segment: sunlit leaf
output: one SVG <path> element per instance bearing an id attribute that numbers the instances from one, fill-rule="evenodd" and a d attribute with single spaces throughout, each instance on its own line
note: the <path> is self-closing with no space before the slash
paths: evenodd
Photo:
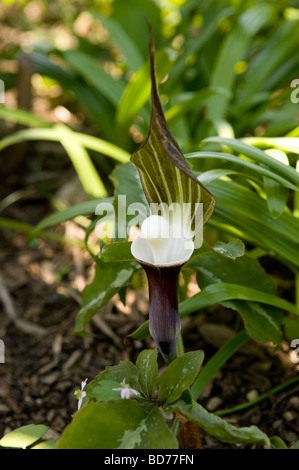
<path id="1" fill-rule="evenodd" d="M 31 425 L 26 425 L 16 429 L 6 434 L 0 441 L 0 446 L 4 447 L 17 448 L 21 448 L 25 449 L 27 447 L 31 445 L 38 440 L 44 435 L 48 428 L 47 426 L 40 424 L 41 425 L 29 424 Z"/>
<path id="2" fill-rule="evenodd" d="M 58 443 L 58 449 L 116 449 L 120 448 L 125 449 L 178 449 L 178 444 L 176 438 L 167 426 L 163 417 L 158 409 L 151 404 L 143 404 L 139 403 L 135 400 L 109 400 L 111 401 L 93 403 L 89 404 L 81 409 L 75 416 L 73 421 L 64 431 L 61 438 Z"/>

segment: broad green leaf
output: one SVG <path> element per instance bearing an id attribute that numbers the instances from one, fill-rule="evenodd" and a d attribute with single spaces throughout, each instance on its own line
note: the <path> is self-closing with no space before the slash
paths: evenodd
<path id="1" fill-rule="evenodd" d="M 204 354 L 203 351 L 190 351 L 172 361 L 167 368 L 159 378 L 158 382 L 159 388 L 158 397 L 160 402 L 164 404 L 172 403 L 179 399 L 183 392 L 191 386 L 198 374 L 204 358 Z"/>
<path id="2" fill-rule="evenodd" d="M 141 403 L 131 400 L 114 400 L 89 404 L 76 413 L 73 421 L 64 431 L 61 438 L 58 443 L 58 449 L 172 449 L 178 449 L 178 443 L 175 437 L 168 428 L 160 412 L 155 406 Z"/>
<path id="3" fill-rule="evenodd" d="M 119 391 L 112 390 L 115 388 L 121 388 L 123 384 L 110 380 L 103 380 L 98 383 L 99 384 L 94 386 L 90 392 L 90 396 L 96 399 L 96 401 L 106 401 L 110 400 L 121 399 L 121 396 Z"/>
<path id="4" fill-rule="evenodd" d="M 17 448 L 21 448 L 25 449 L 27 447 L 31 445 L 38 440 L 44 435 L 48 428 L 48 426 L 31 424 L 32 425 L 26 425 L 16 429 L 6 434 L 0 441 L 0 446 L 4 447 Z"/>
<path id="5" fill-rule="evenodd" d="M 101 250 L 101 257 L 105 262 L 110 263 L 117 263 L 125 261 L 134 262 L 135 260 L 132 255 L 130 247 L 131 247 L 131 242 L 115 242 L 105 245 Z M 138 269 L 138 266 L 136 262 L 136 269 Z"/>
<path id="6" fill-rule="evenodd" d="M 212 357 L 202 369 L 197 377 L 194 382 L 191 388 L 191 392 L 194 400 L 198 399 L 205 387 L 211 380 L 214 376 L 221 368 L 225 364 L 229 358 L 233 356 L 237 350 L 249 340 L 249 337 L 245 331 L 242 331 L 234 336 L 234 337 L 222 346 Z"/>
<path id="7" fill-rule="evenodd" d="M 142 390 L 145 395 L 151 399 L 155 393 L 157 385 L 158 371 L 157 357 L 158 353 L 156 348 L 151 350 L 143 350 L 139 355 L 137 359 L 136 365 L 139 371 L 140 375 L 139 381 Z"/>
<path id="8" fill-rule="evenodd" d="M 151 92 L 152 108 L 151 121 L 149 133 L 143 145 L 131 156 L 131 160 L 137 167 L 140 177 L 143 189 L 149 204 L 167 204 L 169 208 L 173 203 L 178 203 L 182 209 L 184 203 L 191 204 L 191 228 L 197 232 L 201 227 L 211 216 L 215 206 L 215 200 L 211 193 L 200 183 L 191 171 L 186 162 L 177 142 L 169 130 L 167 126 L 158 93 L 155 74 L 154 51 L 154 47 L 152 37 L 150 37 L 151 81 L 152 85 Z M 198 224 L 196 220 L 196 212 L 195 208 L 197 203 L 203 203 L 203 220 Z"/>
<path id="9" fill-rule="evenodd" d="M 207 411 L 198 403 L 192 399 L 189 403 L 181 400 L 176 403 L 173 408 L 176 411 L 180 413 L 190 421 L 196 424 L 206 432 L 217 438 L 219 441 L 229 443 L 246 443 L 244 444 L 258 443 L 270 447 L 270 440 L 260 429 L 255 426 L 245 427 L 241 427 L 239 428 L 233 425 L 221 418 Z"/>
<path id="10" fill-rule="evenodd" d="M 96 265 L 96 272 L 93 280 L 84 290 L 82 294 L 82 306 L 76 317 L 75 324 L 75 328 L 74 332 L 77 334 L 82 334 L 85 326 L 98 311 L 103 306 L 124 286 L 128 284 L 132 277 L 136 269 L 136 264 L 128 262 L 112 263 L 105 263 L 103 260 L 99 259 Z"/>
<path id="11" fill-rule="evenodd" d="M 222 242 L 218 242 L 214 245 L 213 250 L 222 255 L 232 259 L 234 260 L 239 257 L 244 255 L 245 249 L 244 243 L 240 240 L 238 239 L 235 239 L 231 240 L 227 243 Z"/>
<path id="12" fill-rule="evenodd" d="M 108 366 L 95 377 L 95 379 L 86 385 L 85 390 L 88 396 L 86 397 L 93 396 L 93 389 L 102 383 L 102 381 L 110 381 L 121 384 L 120 383 L 124 382 L 131 388 L 136 389 L 138 392 L 140 388 L 139 381 L 139 376 L 140 376 L 138 368 L 131 362 L 127 360 L 123 360 L 125 361 L 120 361 L 117 365 L 113 366 Z"/>

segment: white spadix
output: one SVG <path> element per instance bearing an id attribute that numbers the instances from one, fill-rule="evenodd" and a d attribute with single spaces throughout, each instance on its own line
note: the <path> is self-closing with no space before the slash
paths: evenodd
<path id="1" fill-rule="evenodd" d="M 142 224 L 140 233 L 136 239 L 132 242 L 131 251 L 134 257 L 141 262 L 156 266 L 169 266 L 182 265 L 189 260 L 194 250 L 194 245 L 192 239 L 184 237 L 181 225 L 169 223 L 165 217 L 157 215 L 150 215 Z"/>

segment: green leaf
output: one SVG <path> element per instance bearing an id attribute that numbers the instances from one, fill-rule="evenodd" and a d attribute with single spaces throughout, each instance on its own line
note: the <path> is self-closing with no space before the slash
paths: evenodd
<path id="1" fill-rule="evenodd" d="M 128 284 L 132 277 L 136 269 L 136 262 L 105 263 L 103 260 L 99 259 L 96 265 L 96 272 L 93 280 L 84 290 L 82 294 L 82 306 L 76 317 L 74 334 L 82 334 L 85 326 L 98 311 L 103 306 L 120 290 L 120 288 Z"/>
<path id="2" fill-rule="evenodd" d="M 267 203 L 269 210 L 270 214 L 275 218 L 279 217 L 282 213 L 287 203 L 289 191 L 286 187 L 282 186 L 272 179 L 273 178 L 263 177 L 265 190 L 267 197 Z M 282 162 L 287 165 L 289 164 L 288 158 L 284 152 L 280 150 L 274 149 L 269 149 L 265 152 L 272 157 Z"/>
<path id="3" fill-rule="evenodd" d="M 131 253 L 131 242 L 114 242 L 104 246 L 101 251 L 101 257 L 105 262 L 110 263 L 117 263 L 125 261 L 134 262 L 134 259 Z M 138 266 L 136 262 L 136 270 Z"/>
<path id="4" fill-rule="evenodd" d="M 102 198 L 89 201 L 76 205 L 70 207 L 64 210 L 57 212 L 46 217 L 39 222 L 35 227 L 33 233 L 63 222 L 74 219 L 77 217 L 85 215 L 91 215 L 95 214 L 95 210 L 99 203 L 112 203 L 114 198 Z"/>
<path id="5" fill-rule="evenodd" d="M 104 371 L 100 372 L 95 378 L 95 379 L 86 385 L 85 390 L 88 398 L 93 397 L 93 392 L 94 388 L 102 384 L 103 381 L 108 381 L 120 384 L 124 382 L 130 387 L 140 392 L 139 378 L 140 374 L 138 369 L 131 361 L 125 360 L 114 366 L 107 366 Z"/>
<path id="6" fill-rule="evenodd" d="M 198 425 L 202 429 L 216 438 L 220 441 L 232 444 L 235 443 L 246 443 L 244 444 L 258 443 L 270 447 L 270 440 L 264 433 L 255 426 L 245 427 L 237 427 L 232 425 L 223 419 L 207 411 L 198 403 L 192 399 L 188 404 L 182 400 L 178 401 L 173 407 L 174 410 L 180 413 L 190 421 Z"/>
<path id="7" fill-rule="evenodd" d="M 299 447 L 299 440 L 298 440 L 289 448 L 292 449 L 297 449 L 298 451 Z"/>
<path id="8" fill-rule="evenodd" d="M 48 426 L 31 424 L 30 425 L 26 425 L 16 429 L 6 434 L 0 441 L 0 446 L 4 447 L 17 448 L 21 448 L 25 449 L 27 447 L 31 445 L 38 440 L 44 435 L 48 428 Z"/>
<path id="9" fill-rule="evenodd" d="M 149 133 L 143 145 L 135 152 L 131 155 L 131 160 L 136 166 L 138 170 L 144 192 L 149 204 L 167 204 L 168 208 L 174 203 L 179 204 L 182 209 L 184 203 L 191 204 L 191 228 L 197 232 L 212 214 L 215 206 L 215 200 L 211 193 L 201 184 L 191 171 L 181 151 L 177 142 L 171 133 L 167 126 L 158 93 L 155 74 L 154 51 L 154 45 L 151 35 L 150 38 L 151 80 L 152 85 L 151 92 L 152 110 L 150 128 Z M 196 220 L 196 203 L 203 203 L 203 220 Z"/>
<path id="10" fill-rule="evenodd" d="M 17 109 L 9 108 L 1 104 L 0 111 L 0 119 L 6 120 L 27 126 L 48 127 L 50 126 L 50 124 L 34 114 L 22 109 Z"/>
<path id="11" fill-rule="evenodd" d="M 141 66 L 143 62 L 143 58 L 139 50 L 125 30 L 118 22 L 107 16 L 105 16 L 97 12 L 91 11 L 92 15 L 96 18 L 100 20 L 104 27 L 104 28 L 108 30 L 110 38 L 115 44 L 120 51 L 123 56 L 125 62 L 130 70 L 135 71 Z"/>
<path id="12" fill-rule="evenodd" d="M 264 177 L 264 181 L 265 191 L 267 195 L 267 202 L 270 214 L 275 218 L 279 217 L 282 213 L 286 205 L 289 193 L 288 189 L 280 185 L 276 182 L 270 178 Z"/>
<path id="13" fill-rule="evenodd" d="M 159 410 L 152 405 L 142 404 L 134 400 L 114 400 L 89 404 L 76 413 L 73 421 L 64 431 L 61 438 L 58 443 L 58 449 L 116 449 L 120 448 L 125 449 L 178 449 L 178 443 L 175 437 L 168 428 Z"/>
<path id="14" fill-rule="evenodd" d="M 158 382 L 159 388 L 158 397 L 160 402 L 164 404 L 172 403 L 179 399 L 183 392 L 191 386 L 198 374 L 204 358 L 204 354 L 203 351 L 190 351 L 172 361 L 163 374 L 159 378 Z"/>
<path id="15" fill-rule="evenodd" d="M 291 341 L 295 338 L 299 338 L 299 322 L 297 317 L 293 317 L 285 316 L 282 321 L 284 332 L 289 341 Z"/>
<path id="16" fill-rule="evenodd" d="M 235 67 L 238 61 L 242 60 L 247 50 L 251 39 L 261 27 L 268 23 L 273 13 L 273 7 L 268 4 L 259 4 L 245 10 L 238 18 L 238 23 L 226 36 L 222 42 L 215 60 L 210 80 L 210 85 L 222 87 L 228 91 L 232 92 L 236 74 Z M 208 118 L 219 122 L 225 118 L 229 101 L 228 97 L 222 96 L 214 96 L 209 101 L 207 107 L 207 114 Z"/>
<path id="17" fill-rule="evenodd" d="M 298 188 L 299 184 L 299 175 L 294 168 L 284 164 L 277 159 L 273 158 L 262 150 L 240 140 L 236 139 L 227 138 L 219 137 L 209 137 L 202 142 L 210 142 L 219 143 L 231 148 L 236 151 L 249 157 L 256 161 L 265 165 L 270 169 L 291 182 L 295 183 Z"/>
<path id="18" fill-rule="evenodd" d="M 236 156 L 225 153 L 221 153 L 211 152 L 201 151 L 203 152 L 196 152 L 188 154 L 185 156 L 187 160 L 198 159 L 203 159 L 208 158 L 212 160 L 218 159 L 222 160 L 222 159 L 233 163 L 240 168 L 241 172 L 248 177 L 252 177 L 248 172 L 248 174 L 243 170 L 245 169 L 253 170 L 256 175 L 266 177 L 273 180 L 278 183 L 280 183 L 283 187 L 291 189 L 298 191 L 299 188 L 293 184 L 287 179 L 281 176 L 274 171 L 252 162 Z M 197 177 L 201 182 L 202 178 L 202 174 Z M 219 170 L 210 170 L 216 172 L 216 176 Z M 205 142 L 209 142 L 209 139 L 206 139 Z M 213 181 L 211 177 L 208 181 Z M 221 172 L 219 176 L 222 176 Z"/>
<path id="19" fill-rule="evenodd" d="M 276 285 L 272 279 L 261 266 L 258 260 L 253 258 L 247 254 L 233 258 L 233 256 L 223 256 L 225 248 L 228 250 L 235 246 L 232 240 L 229 244 L 220 244 L 221 250 L 217 250 L 217 245 L 213 252 L 204 253 L 192 263 L 192 267 L 196 269 L 198 283 L 201 288 L 216 282 L 226 282 L 232 284 L 238 284 L 265 292 L 274 293 L 276 289 Z M 243 248 L 242 246 L 237 243 L 237 247 Z"/>
<path id="20" fill-rule="evenodd" d="M 270 215 L 266 202 L 258 195 L 248 188 L 235 182 L 219 180 L 210 183 L 210 187 L 217 200 L 217 205 L 213 217 L 209 223 L 230 233 L 236 234 L 243 239 L 263 248 L 288 264 L 292 266 L 299 266 L 298 249 L 298 240 L 299 220 L 286 210 L 284 210 L 280 217 L 275 219 Z"/>
<path id="21" fill-rule="evenodd" d="M 139 381 L 141 388 L 143 392 L 148 398 L 152 398 L 156 390 L 157 385 L 158 371 L 157 357 L 158 353 L 156 348 L 151 350 L 143 350 L 139 355 L 137 359 L 136 365 L 139 371 L 140 375 Z"/>
<path id="22" fill-rule="evenodd" d="M 180 101 L 172 106 L 165 112 L 165 116 L 166 120 L 170 126 L 174 124 L 184 114 L 189 111 L 192 111 L 203 103 L 206 102 L 209 97 L 215 94 L 223 94 L 223 89 L 215 87 L 214 88 L 210 88 L 204 89 L 194 92 L 183 93 Z"/>
<path id="23" fill-rule="evenodd" d="M 117 235 L 123 234 L 121 238 L 129 236 L 129 227 L 132 225 L 140 225 L 149 214 L 148 204 L 143 192 L 137 170 L 135 166 L 130 162 L 125 163 L 125 164 L 117 166 L 111 173 L 110 178 L 115 188 L 114 195 L 114 204 L 116 223 Z"/>
<path id="24" fill-rule="evenodd" d="M 49 439 L 35 445 L 30 449 L 38 450 L 42 450 L 41 449 L 45 450 L 48 449 L 52 449 L 52 450 L 57 448 L 57 444 L 58 440 L 56 439 Z"/>
<path id="25" fill-rule="evenodd" d="M 72 131 L 68 128 L 68 132 L 72 132 L 71 137 L 72 139 L 82 146 L 108 156 L 122 163 L 128 162 L 130 156 L 126 151 L 113 144 L 110 143 L 96 137 L 81 133 Z M 0 140 L 0 151 L 11 145 L 24 141 L 37 140 L 60 141 L 60 137 L 61 125 L 54 125 L 48 128 L 28 129 L 18 131 Z"/>
<path id="26" fill-rule="evenodd" d="M 274 436 L 270 438 L 271 446 L 272 449 L 288 449 L 287 445 L 285 444 L 281 438 L 277 436 Z"/>
<path id="27" fill-rule="evenodd" d="M 73 131 L 69 130 L 68 127 L 60 124 L 56 126 L 56 131 L 58 134 L 59 139 L 69 156 L 72 162 L 85 191 L 93 197 L 103 197 L 107 196 L 107 192 L 103 183 L 86 150 L 76 139 L 72 139 L 73 135 Z"/>
<path id="28" fill-rule="evenodd" d="M 115 80 L 105 72 L 100 62 L 93 57 L 79 50 L 66 50 L 61 52 L 62 55 L 69 64 L 89 82 L 93 84 L 114 106 L 118 106 L 119 101 L 124 87 L 124 82 Z"/>
<path id="29" fill-rule="evenodd" d="M 238 239 L 234 239 L 232 240 L 231 240 L 227 243 L 222 242 L 218 242 L 214 245 L 213 249 L 218 253 L 234 260 L 239 257 L 244 255 L 245 249 L 244 243 L 240 240 Z"/>
<path id="30" fill-rule="evenodd" d="M 91 392 L 90 393 L 91 397 L 95 398 L 97 402 L 98 401 L 106 401 L 114 399 L 121 399 L 121 396 L 119 391 L 112 390 L 115 388 L 121 388 L 123 384 L 110 380 L 102 380 L 97 385 L 93 387 Z"/>

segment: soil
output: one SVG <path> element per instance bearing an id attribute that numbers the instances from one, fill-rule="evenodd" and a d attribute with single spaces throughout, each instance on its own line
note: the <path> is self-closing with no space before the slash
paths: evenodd
<path id="1" fill-rule="evenodd" d="M 50 426 L 45 437 L 58 438 L 69 423 L 78 405 L 74 393 L 85 378 L 91 379 L 108 365 L 114 365 L 126 358 L 134 362 L 142 349 L 154 346 L 151 339 L 124 345 L 123 339 L 146 319 L 148 311 L 147 290 L 128 290 L 125 307 L 117 295 L 100 311 L 87 328 L 89 335 L 83 338 L 73 334 L 75 318 L 80 308 L 82 290 L 92 279 L 94 267 L 92 259 L 86 250 L 50 240 L 40 240 L 37 246 L 29 244 L 27 234 L 6 229 L 1 232 L 0 254 L 1 266 L 0 289 L 0 337 L 5 343 L 5 363 L 0 365 L 0 436 L 20 426 L 33 423 Z M 295 376 L 299 368 L 291 362 L 289 345 L 285 340 L 281 349 L 276 350 L 273 344 L 260 344 L 250 341 L 237 352 L 222 368 L 211 381 L 201 395 L 200 402 L 210 411 L 227 409 L 250 400 Z M 290 446 L 299 439 L 299 382 L 247 409 L 224 417 L 229 421 L 239 426 L 257 425 L 269 436 L 277 435 Z M 207 361 L 234 333 L 234 328 L 238 319 L 237 313 L 219 306 L 214 306 L 201 314 L 184 320 L 182 326 L 186 350 L 203 349 Z M 23 198 L 10 206 L 3 212 L 3 216 L 34 225 L 51 211 L 45 198 L 36 196 Z M 51 232 L 80 240 L 84 233 L 78 225 L 71 221 L 55 227 Z M 202 448 L 216 449 L 223 448 L 249 448 L 243 445 L 226 445 L 201 431 Z M 13 185 L 4 192 L 9 195 L 13 189 Z M 196 289 L 196 284 L 190 284 L 190 290 Z"/>

